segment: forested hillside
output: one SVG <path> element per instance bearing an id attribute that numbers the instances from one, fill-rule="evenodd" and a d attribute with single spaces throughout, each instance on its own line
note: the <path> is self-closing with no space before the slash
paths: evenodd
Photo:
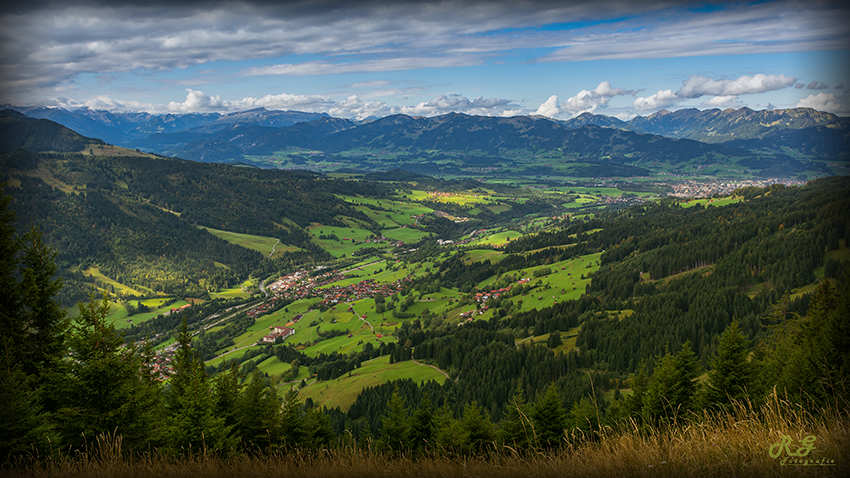
<path id="1" fill-rule="evenodd" d="M 278 264 L 263 266 L 260 254 L 226 242 L 197 227 L 204 226 L 232 232 L 277 237 L 281 242 L 307 252 L 297 260 L 328 258 L 327 253 L 313 243 L 304 228 L 312 222 L 345 226 L 340 217 L 345 216 L 374 228 L 373 221 L 333 194 L 381 193 L 378 185 L 364 186 L 357 182 L 330 181 L 309 173 L 255 170 L 175 160 L 138 157 L 112 157 L 75 153 L 44 153 L 40 156 L 7 152 L 3 162 L 10 165 L 5 181 L 14 178 L 15 186 L 10 188 L 21 229 L 32 223 L 40 225 L 47 241 L 60 251 L 57 259 L 61 269 L 67 271 L 64 301 L 69 304 L 85 298 L 88 290 L 81 272 L 92 266 L 119 282 L 176 295 L 196 295 L 208 290 L 232 287 L 263 267 L 276 271 L 291 260 L 279 257 Z"/>
<path id="2" fill-rule="evenodd" d="M 747 187 L 699 201 L 644 194 L 613 203 L 615 188 L 568 186 L 545 191 L 468 181 L 442 181 L 399 171 L 342 177 L 121 154 L 96 146 L 88 152 L 33 152 L 22 149 L 1 153 L 4 189 L 0 241 L 3 250 L 0 366 L 4 401 L 0 454 L 12 460 L 34 447 L 83 450 L 88 438 L 109 432 L 133 452 L 156 449 L 165 456 L 180 456 L 201 446 L 216 454 L 310 453 L 339 447 L 415 457 L 547 452 L 595 443 L 617 434 L 661 434 L 680 426 L 704 427 L 722 413 L 748 413 L 781 402 L 817 423 L 846 419 L 850 373 L 850 219 L 850 178 L 828 177 L 799 186 Z M 578 203 L 591 193 L 606 198 L 610 205 Z M 62 306 L 81 301 L 71 318 Z M 102 292 L 120 295 L 120 302 L 99 298 Z"/>

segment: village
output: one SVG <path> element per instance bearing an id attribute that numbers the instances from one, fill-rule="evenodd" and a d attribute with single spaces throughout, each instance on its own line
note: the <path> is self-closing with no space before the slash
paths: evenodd
<path id="1" fill-rule="evenodd" d="M 690 198 L 695 197 L 709 197 L 717 195 L 724 196 L 730 195 L 734 190 L 745 187 L 754 187 L 763 188 L 772 184 L 782 184 L 786 186 L 797 186 L 805 184 L 806 181 L 781 179 L 773 178 L 774 179 L 731 181 L 705 181 L 687 180 L 668 184 L 673 188 L 673 192 L 668 194 L 670 196 Z"/>

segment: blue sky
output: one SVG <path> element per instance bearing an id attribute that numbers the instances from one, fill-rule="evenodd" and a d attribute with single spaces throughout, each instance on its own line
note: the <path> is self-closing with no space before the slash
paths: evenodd
<path id="1" fill-rule="evenodd" d="M 499 116 L 537 114 L 564 119 L 586 112 L 628 118 L 664 109 L 728 107 L 773 108 L 810 107 L 847 116 L 850 112 L 849 11 L 841 2 L 823 1 L 710 2 L 593 0 L 580 2 L 524 1 L 455 2 L 311 1 L 176 1 L 152 0 L 134 2 L 29 0 L 4 2 L 0 12 L 0 103 L 161 113 L 224 112 L 258 108 L 325 112 L 338 117 L 365 118 L 399 113 L 430 116 L 454 112 Z"/>

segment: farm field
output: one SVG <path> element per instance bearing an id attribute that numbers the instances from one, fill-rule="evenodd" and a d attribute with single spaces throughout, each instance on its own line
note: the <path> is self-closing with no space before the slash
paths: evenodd
<path id="1" fill-rule="evenodd" d="M 139 324 L 168 312 L 173 309 L 190 304 L 184 300 L 177 300 L 167 305 L 165 303 L 175 299 L 173 298 L 153 298 L 155 299 L 135 300 L 127 301 L 131 306 L 137 307 L 140 302 L 152 310 L 148 312 L 138 313 L 128 317 L 128 310 L 119 302 L 110 301 L 110 315 L 106 318 L 118 330 L 129 328 L 136 324 Z"/>
<path id="2" fill-rule="evenodd" d="M 143 296 L 151 291 L 140 288 L 134 288 L 118 282 L 102 274 L 97 267 L 89 267 L 83 271 L 83 275 L 89 277 L 93 277 L 103 285 L 112 287 L 111 294 Z"/>
<path id="3" fill-rule="evenodd" d="M 442 383 L 446 380 L 446 376 L 430 367 L 425 365 L 418 365 L 412 361 L 407 361 L 390 364 L 388 355 L 363 364 L 348 374 L 333 380 L 313 383 L 299 391 L 299 400 L 312 399 L 317 406 L 330 408 L 339 407 L 343 410 L 347 410 L 354 402 L 358 394 L 367 387 L 373 387 L 392 380 L 409 378 L 420 384 L 430 380 L 434 380 Z"/>
<path id="4" fill-rule="evenodd" d="M 720 198 L 709 198 L 693 199 L 681 202 L 680 205 L 685 208 L 692 207 L 699 204 L 705 207 L 711 206 L 715 206 L 719 207 L 731 204 L 742 202 L 744 198 L 731 196 Z"/>
<path id="5" fill-rule="evenodd" d="M 212 234 L 233 244 L 260 252 L 266 257 L 274 257 L 286 251 L 292 251 L 300 249 L 294 246 L 281 244 L 278 239 L 270 237 L 253 235 L 220 230 L 198 225 L 199 228 L 204 229 Z"/>

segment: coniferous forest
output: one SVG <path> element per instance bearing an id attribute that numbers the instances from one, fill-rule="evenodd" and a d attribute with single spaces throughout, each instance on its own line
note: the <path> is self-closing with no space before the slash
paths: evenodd
<path id="1" fill-rule="evenodd" d="M 416 269 L 394 292 L 372 302 L 396 322 L 391 339 L 313 353 L 309 347 L 280 340 L 255 346 L 236 358 L 212 361 L 263 317 L 245 312 L 266 300 L 262 293 L 237 299 L 213 299 L 208 292 L 230 286 L 250 275 L 275 278 L 310 264 L 316 277 L 336 259 L 313 239 L 309 227 L 361 228 L 377 236 L 383 227 L 375 213 L 405 182 L 331 179 L 307 174 L 157 159 L 46 153 L 22 160 L 20 151 L 3 157 L 18 172 L 2 197 L 0 225 L 2 256 L 0 307 L 0 455 L 9 473 L 120 474 L 137 462 L 166 474 L 188 473 L 215 459 L 216 474 L 253 473 L 296 473 L 336 474 L 350 462 L 349 474 L 406 473 L 404 467 L 451 476 L 466 466 L 482 475 L 500 463 L 502 476 L 551 475 L 568 466 L 584 474 L 646 474 L 667 463 L 665 474 L 779 474 L 771 443 L 786 435 L 797 441 L 816 436 L 818 452 L 808 458 L 834 461 L 827 472 L 846 470 L 850 432 L 850 268 L 841 254 L 850 238 L 850 181 L 845 177 L 823 178 L 798 187 L 773 186 L 737 190 L 740 201 L 719 207 L 685 206 L 672 198 L 594 211 L 581 217 L 559 217 L 507 243 L 488 258 L 474 258 L 470 249 L 440 247 L 432 236 L 395 250 L 397 264 Z M 93 265 L 117 282 L 145 285 L 151 293 L 203 299 L 185 312 L 161 315 L 122 331 L 115 328 L 107 289 L 93 292 L 81 271 Z M 445 381 L 396 379 L 362 389 L 347 407 L 330 407 L 299 397 L 301 389 L 341 381 L 377 360 L 433 366 L 446 376 Z M 274 259 L 215 237 L 198 226 L 274 237 L 299 249 Z M 586 285 L 572 299 L 537 308 L 526 303 L 567 292 L 550 286 L 564 261 L 582 261 L 595 254 L 580 274 Z M 452 290 L 452 301 L 485 318 L 460 322 L 436 308 L 430 295 Z M 437 217 L 415 225 L 456 239 L 485 221 L 475 217 L 471 226 Z M 161 376 L 155 349 L 172 339 L 174 353 L 168 378 Z M 324 322 L 310 346 L 353 335 Z M 85 183 L 85 191 L 64 191 L 32 172 L 47 165 L 62 185 Z M 549 205 L 535 197 L 504 217 L 509 221 Z M 263 313 L 287 313 L 301 298 L 283 298 Z M 259 366 L 270 361 L 287 365 L 285 373 L 273 376 Z M 505 292 L 482 301 L 479 294 L 491 289 Z M 206 326 L 210 316 L 225 321 L 218 327 Z M 65 309 L 69 302 L 79 302 L 73 316 Z M 437 182 L 444 189 L 467 185 Z M 470 213 L 459 205 L 452 214 Z"/>

